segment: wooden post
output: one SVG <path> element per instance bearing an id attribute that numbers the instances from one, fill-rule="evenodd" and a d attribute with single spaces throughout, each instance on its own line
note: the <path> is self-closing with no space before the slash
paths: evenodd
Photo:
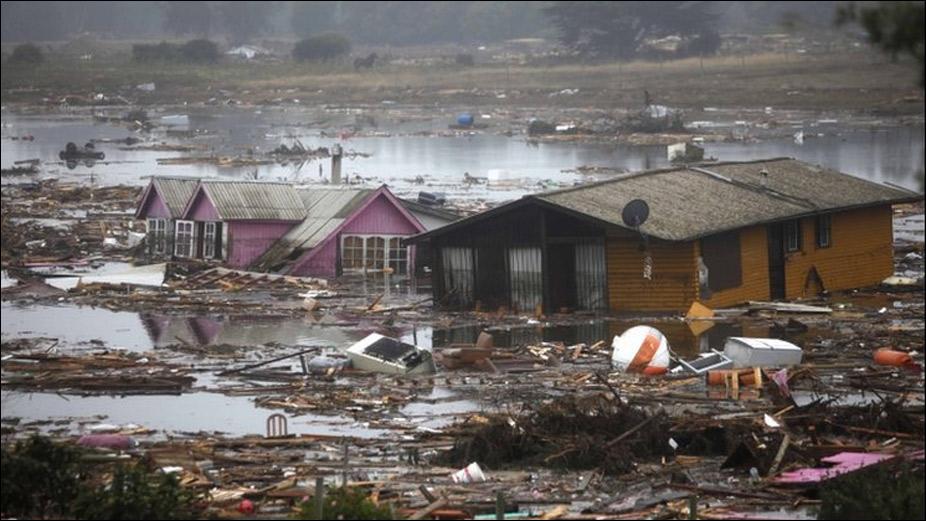
<path id="1" fill-rule="evenodd" d="M 688 497 L 688 519 L 692 520 L 697 519 L 697 515 L 698 495 L 693 495 Z"/>
<path id="2" fill-rule="evenodd" d="M 323 515 L 324 511 L 324 507 L 325 485 L 323 477 L 316 477 L 315 494 L 315 507 L 314 518 L 320 520 L 324 519 Z"/>
<path id="3" fill-rule="evenodd" d="M 505 520 L 505 499 L 503 491 L 500 490 L 496 492 L 496 520 Z"/>
<path id="4" fill-rule="evenodd" d="M 343 464 L 342 473 L 342 486 L 346 487 L 348 482 L 348 472 L 349 450 L 349 444 L 347 439 L 345 439 L 343 449 L 343 457 L 342 466 Z"/>

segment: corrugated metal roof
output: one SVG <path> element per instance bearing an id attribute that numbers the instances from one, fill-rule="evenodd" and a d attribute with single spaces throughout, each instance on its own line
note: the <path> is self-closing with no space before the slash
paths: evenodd
<path id="1" fill-rule="evenodd" d="M 911 192 L 875 183 L 789 158 L 779 158 L 761 161 L 710 163 L 627 174 L 596 183 L 529 196 L 509 204 L 522 205 L 535 200 L 595 219 L 605 225 L 625 228 L 621 215 L 624 206 L 633 199 L 643 199 L 650 207 L 649 218 L 640 228 L 647 235 L 666 240 L 677 241 L 691 240 L 729 230 L 835 210 L 914 200 L 923 196 Z M 474 221 L 486 218 L 504 210 L 506 205 L 415 237 L 413 241 L 448 232 Z"/>
<path id="2" fill-rule="evenodd" d="M 295 221 L 302 220 L 306 215 L 306 209 L 295 188 L 291 184 L 264 182 L 203 180 L 202 185 L 213 203 L 220 219 L 225 220 L 276 220 Z"/>
<path id="3" fill-rule="evenodd" d="M 307 212 L 307 217 L 280 239 L 251 265 L 254 270 L 270 270 L 281 263 L 297 250 L 303 251 L 315 247 L 333 231 L 375 191 L 368 189 L 318 188 L 296 190 Z"/>
<path id="4" fill-rule="evenodd" d="M 161 196 L 167 207 L 170 212 L 172 218 L 180 218 L 187 203 L 195 191 L 199 183 L 199 179 L 190 178 L 166 177 L 155 176 L 151 179 L 157 191 Z"/>

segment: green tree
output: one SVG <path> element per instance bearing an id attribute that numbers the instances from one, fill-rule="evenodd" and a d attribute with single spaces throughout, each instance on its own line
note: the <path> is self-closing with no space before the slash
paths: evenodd
<path id="1" fill-rule="evenodd" d="M 389 508 L 385 506 L 380 506 L 373 503 L 361 489 L 354 487 L 340 487 L 328 491 L 325 497 L 323 520 L 339 520 L 343 519 L 360 520 L 387 520 L 393 518 Z M 297 519 L 316 519 L 314 499 L 301 503 Z"/>
<path id="2" fill-rule="evenodd" d="M 0 496 L 3 498 L 0 507 L 4 515 L 28 518 L 65 517 L 70 513 L 71 504 L 78 495 L 80 484 L 78 468 L 80 452 L 71 447 L 55 443 L 44 437 L 36 435 L 28 439 L 16 442 L 12 447 L 3 446 L 2 453 Z"/>
<path id="3" fill-rule="evenodd" d="M 128 466 L 119 466 L 115 471 L 111 482 L 106 488 L 92 489 L 86 488 L 74 502 L 73 514 L 80 519 L 120 520 L 131 519 L 135 520 L 156 519 L 194 519 L 192 506 L 194 498 L 192 494 L 181 487 L 175 475 L 160 472 L 150 473 L 141 463 Z"/>
<path id="4" fill-rule="evenodd" d="M 195 39 L 189 41 L 180 47 L 179 52 L 184 61 L 195 63 L 214 63 L 218 61 L 219 57 L 218 47 L 214 42 L 204 39 Z"/>
<path id="5" fill-rule="evenodd" d="M 332 33 L 328 33 L 306 38 L 298 42 L 293 51 L 293 56 L 296 61 L 320 61 L 325 62 L 339 58 L 348 55 L 351 49 L 351 43 L 347 38 L 341 35 Z"/>
<path id="6" fill-rule="evenodd" d="M 922 467 L 916 468 L 906 463 L 899 466 L 878 466 L 842 476 L 826 482 L 820 491 L 821 507 L 818 519 L 923 519 L 926 514 L 926 503 L 924 503 L 924 480 Z"/>
<path id="7" fill-rule="evenodd" d="M 45 59 L 44 54 L 39 47 L 31 43 L 27 43 L 18 45 L 14 48 L 8 60 L 9 64 L 17 65 L 34 66 L 43 63 Z"/>
<path id="8" fill-rule="evenodd" d="M 850 23 L 858 23 L 866 30 L 870 43 L 889 54 L 896 60 L 900 54 L 905 53 L 914 57 L 918 63 L 921 76 L 920 85 L 923 86 L 926 79 L 924 72 L 924 11 L 924 1 L 889 1 L 879 3 L 875 6 L 861 6 L 851 3 L 841 6 L 837 13 L 836 25 L 844 25 Z"/>
<path id="9" fill-rule="evenodd" d="M 643 42 L 649 39 L 675 35 L 690 39 L 699 38 L 702 42 L 698 48 L 702 53 L 706 50 L 713 52 L 716 48 L 706 49 L 704 43 L 720 43 L 713 26 L 715 17 L 709 6 L 709 2 L 667 1 L 663 2 L 558 2 L 544 9 L 545 13 L 559 32 L 561 43 L 584 56 L 597 57 L 631 58 L 637 56 Z"/>

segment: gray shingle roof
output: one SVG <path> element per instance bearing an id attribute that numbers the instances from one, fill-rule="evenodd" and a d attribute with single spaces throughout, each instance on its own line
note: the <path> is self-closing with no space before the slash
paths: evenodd
<path id="1" fill-rule="evenodd" d="M 624 206 L 633 199 L 644 199 L 650 207 L 649 219 L 641 226 L 641 231 L 656 238 L 673 241 L 691 240 L 733 229 L 836 210 L 916 200 L 923 196 L 909 191 L 878 184 L 835 171 L 788 158 L 757 161 L 714 163 L 670 168 L 627 174 L 603 181 L 524 197 L 520 200 L 489 211 L 488 215 L 502 211 L 510 205 L 520 205 L 537 201 L 594 219 L 604 225 L 626 228 L 620 216 Z M 470 222 L 488 217 L 485 212 L 415 237 L 413 241 L 448 232 Z"/>

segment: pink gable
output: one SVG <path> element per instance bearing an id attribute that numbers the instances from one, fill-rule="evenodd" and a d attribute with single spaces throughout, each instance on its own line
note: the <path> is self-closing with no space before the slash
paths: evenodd
<path id="1" fill-rule="evenodd" d="M 411 222 L 384 194 L 380 194 L 364 208 L 359 212 L 351 216 L 340 231 L 344 233 L 396 234 L 406 235 L 417 234 L 419 230 L 415 223 Z"/>
<path id="2" fill-rule="evenodd" d="M 310 275 L 332 277 L 336 275 L 337 267 L 338 237 L 342 234 L 374 234 L 408 236 L 424 231 L 424 227 L 402 207 L 395 197 L 384 186 L 364 205 L 353 214 L 337 229 L 332 232 L 321 244 L 304 254 L 296 261 L 287 273 L 302 276 Z M 412 250 L 411 257 L 412 265 L 414 261 L 414 250 Z"/>
<path id="3" fill-rule="evenodd" d="M 193 199 L 184 214 L 183 219 L 199 221 L 218 221 L 220 219 L 214 206 L 202 186 L 197 189 Z"/>
<path id="4" fill-rule="evenodd" d="M 142 219 L 153 218 L 157 218 L 168 219 L 172 217 L 169 210 L 152 182 L 145 191 L 140 205 L 136 213 L 136 218 Z"/>

